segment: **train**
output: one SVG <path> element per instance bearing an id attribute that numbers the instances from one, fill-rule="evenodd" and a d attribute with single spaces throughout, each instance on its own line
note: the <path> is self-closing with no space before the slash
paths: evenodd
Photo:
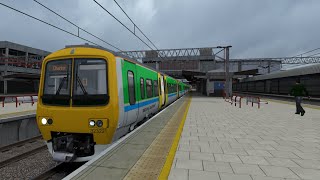
<path id="1" fill-rule="evenodd" d="M 247 78 L 237 82 L 233 82 L 233 92 L 239 93 L 243 92 L 248 93 L 266 94 L 275 95 L 286 95 L 290 94 L 291 89 L 298 79 L 305 87 L 308 91 L 310 96 L 314 98 L 320 98 L 320 64 L 310 64 L 303 67 L 281 71 L 276 72 L 264 75 L 261 75 Z"/>
<path id="2" fill-rule="evenodd" d="M 187 93 L 190 89 L 190 85 L 151 68 L 120 53 L 99 47 L 85 44 L 87 45 L 78 45 L 68 46 L 49 55 L 43 60 L 40 79 L 36 117 L 38 126 L 41 134 L 52 156 L 54 161 L 65 162 L 81 162 L 90 160 L 100 153 L 114 142 L 133 130 L 138 126 L 173 102 Z"/>

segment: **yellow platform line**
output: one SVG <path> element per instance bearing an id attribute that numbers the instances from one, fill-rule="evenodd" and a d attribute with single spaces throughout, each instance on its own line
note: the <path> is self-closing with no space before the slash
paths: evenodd
<path id="1" fill-rule="evenodd" d="M 265 98 L 263 98 L 261 99 L 267 100 L 273 102 L 280 103 L 284 104 L 293 105 L 295 106 L 295 102 L 290 102 L 281 100 L 277 100 Z M 305 107 L 313 109 L 320 110 L 320 106 L 315 105 L 305 104 L 302 103 L 304 107 Z"/>
<path id="2" fill-rule="evenodd" d="M 187 105 L 186 111 L 185 111 L 181 122 L 178 130 L 177 131 L 176 135 L 169 152 L 165 163 L 159 176 L 158 179 L 162 180 L 163 179 L 168 179 L 169 174 L 171 169 L 176 152 L 179 142 L 181 135 L 185 122 L 187 115 L 191 102 L 192 97 L 191 96 Z"/>

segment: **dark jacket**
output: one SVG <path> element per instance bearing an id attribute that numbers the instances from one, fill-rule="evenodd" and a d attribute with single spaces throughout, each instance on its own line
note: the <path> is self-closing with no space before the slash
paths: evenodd
<path id="1" fill-rule="evenodd" d="M 305 85 L 299 84 L 295 84 L 291 90 L 290 93 L 291 95 L 296 97 L 297 96 L 308 96 L 308 92 L 304 86 Z"/>

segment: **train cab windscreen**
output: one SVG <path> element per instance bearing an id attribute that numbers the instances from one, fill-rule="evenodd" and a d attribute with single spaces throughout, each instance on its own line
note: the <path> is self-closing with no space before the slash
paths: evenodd
<path id="1" fill-rule="evenodd" d="M 63 105 L 68 106 L 70 101 L 71 75 L 72 70 L 71 72 L 72 63 L 71 59 L 68 59 L 64 60 L 59 60 L 51 61 L 46 64 L 45 78 L 44 83 L 44 89 L 42 98 L 42 102 L 45 104 L 52 105 Z"/>
<path id="2" fill-rule="evenodd" d="M 44 89 L 42 99 L 42 103 L 50 105 L 62 105 L 69 106 L 71 97 L 71 87 L 73 87 L 72 96 L 72 106 L 82 106 L 99 105 L 103 105 L 107 104 L 109 99 L 107 85 L 107 64 L 105 60 L 99 59 L 74 59 L 73 79 L 72 76 L 72 59 L 66 60 L 57 60 L 48 62 L 46 66 L 46 70 L 44 84 Z M 73 81 L 73 86 L 71 86 L 71 81 Z"/>
<path id="3" fill-rule="evenodd" d="M 107 104 L 109 97 L 107 91 L 107 64 L 105 60 L 99 59 L 75 59 L 74 67 L 74 75 L 73 96 L 72 101 L 73 99 L 73 105 L 102 105 Z"/>

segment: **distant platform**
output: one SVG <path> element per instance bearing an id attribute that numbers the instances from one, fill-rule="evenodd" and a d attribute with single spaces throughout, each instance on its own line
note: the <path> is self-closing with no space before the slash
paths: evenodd
<path id="1" fill-rule="evenodd" d="M 3 119 L 11 117 L 27 115 L 31 114 L 35 114 L 36 112 L 37 103 L 35 102 L 32 107 L 31 103 L 19 103 L 21 104 L 16 107 L 16 103 L 5 103 L 4 107 L 2 107 L 2 101 L 0 104 L 0 119 Z"/>

